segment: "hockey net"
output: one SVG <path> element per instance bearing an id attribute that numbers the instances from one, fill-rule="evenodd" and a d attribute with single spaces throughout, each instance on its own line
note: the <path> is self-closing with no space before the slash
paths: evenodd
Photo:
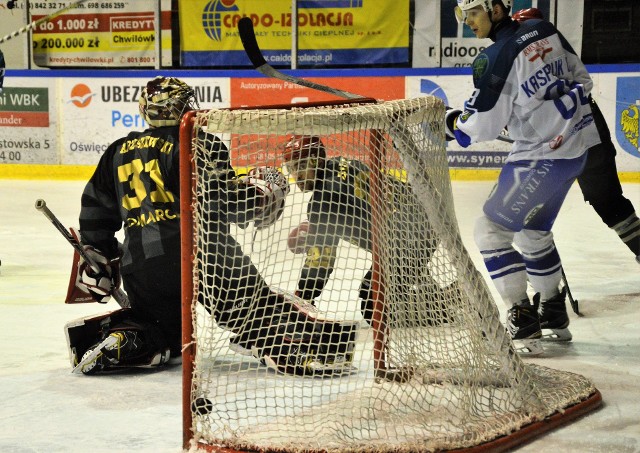
<path id="1" fill-rule="evenodd" d="M 442 125 L 444 105 L 435 97 L 384 102 L 189 112 L 183 119 L 181 130 L 181 184 L 183 235 L 184 449 L 218 451 L 378 451 L 505 450 L 599 406 L 600 394 L 586 377 L 522 362 L 514 350 L 489 291 L 462 243 L 455 216 Z M 333 274 L 315 304 L 324 317 L 358 323 L 352 362 L 344 373 L 330 373 L 321 377 L 278 374 L 253 357 L 230 350 L 231 331 L 220 325 L 200 301 L 212 296 L 210 285 L 234 285 L 233 281 L 212 277 L 210 269 L 226 265 L 224 250 L 210 245 L 217 237 L 213 232 L 226 227 L 274 291 L 294 294 L 306 255 L 292 253 L 287 246 L 288 233 L 306 218 L 310 194 L 301 192 L 292 180 L 283 215 L 272 225 L 261 230 L 212 224 L 211 203 L 218 196 L 211 183 L 216 153 L 210 139 L 212 133 L 225 141 L 231 151 L 231 163 L 239 174 L 257 166 L 276 166 L 287 174 L 281 149 L 293 133 L 321 137 L 330 159 L 358 160 L 366 164 L 371 172 L 354 179 L 355 192 L 372 205 L 370 219 L 351 219 L 371 228 L 368 248 L 345 236 L 336 250 Z M 371 283 L 372 317 L 365 321 L 359 296 L 361 281 L 371 268 L 374 276 Z M 410 189 L 397 195 L 397 182 Z M 252 288 L 244 288 L 243 297 L 252 297 Z"/>

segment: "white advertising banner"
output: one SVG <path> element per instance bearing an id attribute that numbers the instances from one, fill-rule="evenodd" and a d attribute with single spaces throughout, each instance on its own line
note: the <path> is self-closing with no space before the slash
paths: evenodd
<path id="1" fill-rule="evenodd" d="M 415 0 L 415 18 L 413 30 L 413 44 L 412 67 L 416 68 L 429 67 L 440 67 L 440 30 L 441 0 Z"/>
<path id="2" fill-rule="evenodd" d="M 151 67 L 168 66 L 172 64 L 171 49 L 172 45 L 171 8 L 170 0 L 123 0 L 119 1 L 93 1 L 83 2 L 34 28 L 32 35 L 32 51 L 35 64 L 45 67 L 100 67 L 106 65 L 110 67 Z M 30 3 L 31 20 L 35 21 L 75 4 L 72 0 L 53 2 L 38 1 Z M 156 61 L 157 49 L 161 54 L 161 62 Z"/>
<path id="3" fill-rule="evenodd" d="M 0 95 L 0 164 L 40 164 L 95 165 L 106 148 L 110 143 L 134 130 L 142 130 L 147 127 L 138 110 L 138 98 L 143 87 L 152 76 L 147 75 L 131 77 L 127 71 L 119 71 L 111 77 L 82 77 L 82 71 L 71 71 L 65 76 L 46 76 L 39 71 L 37 77 L 21 77 L 10 74 L 10 83 Z M 627 65 L 605 69 L 609 72 L 592 72 L 594 83 L 593 97 L 597 100 L 610 128 L 613 141 L 616 146 L 619 172 L 640 173 L 640 70 L 630 72 L 639 67 Z M 433 94 L 443 99 L 446 105 L 461 109 L 473 90 L 471 73 L 464 69 L 409 71 L 405 75 L 394 76 L 404 83 L 406 98 Z M 237 77 L 193 77 L 175 74 L 194 87 L 201 108 L 230 108 L 233 94 L 239 99 L 246 90 L 242 88 L 243 72 L 239 72 Z M 454 142 L 447 143 L 451 168 L 481 169 L 501 167 L 510 147 L 507 143 L 495 140 L 472 145 L 464 150 Z M 331 77 L 325 76 L 323 83 L 332 84 Z M 362 84 L 367 83 L 368 77 L 363 77 Z"/>
<path id="4" fill-rule="evenodd" d="M 139 113 L 138 100 L 141 92 L 149 78 L 62 78 L 59 85 L 60 99 L 60 118 L 63 125 L 60 131 L 61 164 L 96 164 L 101 154 L 111 142 L 135 130 L 142 130 L 149 127 Z M 201 108 L 228 107 L 230 97 L 229 78 L 197 78 L 179 77 L 194 88 Z"/>
<path id="5" fill-rule="evenodd" d="M 0 94 L 0 163 L 17 164 L 60 164 L 59 153 L 58 131 L 60 123 L 60 113 L 57 99 L 56 78 L 18 78 L 11 81 Z"/>

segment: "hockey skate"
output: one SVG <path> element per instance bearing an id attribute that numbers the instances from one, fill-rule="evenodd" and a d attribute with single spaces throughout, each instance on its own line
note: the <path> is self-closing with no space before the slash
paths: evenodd
<path id="1" fill-rule="evenodd" d="M 567 313 L 565 301 L 566 295 L 566 286 L 559 294 L 546 301 L 540 301 L 540 294 L 534 295 L 534 306 L 536 307 L 540 321 L 540 326 L 542 330 L 542 339 L 546 341 L 568 342 L 572 340 L 572 335 L 568 328 L 570 321 Z"/>
<path id="2" fill-rule="evenodd" d="M 507 329 L 513 341 L 517 352 L 524 356 L 537 356 L 543 354 L 544 350 L 541 343 L 542 334 L 540 325 L 540 321 L 536 306 L 530 304 L 528 299 L 523 301 L 519 305 L 515 305 L 508 310 L 507 315 Z"/>

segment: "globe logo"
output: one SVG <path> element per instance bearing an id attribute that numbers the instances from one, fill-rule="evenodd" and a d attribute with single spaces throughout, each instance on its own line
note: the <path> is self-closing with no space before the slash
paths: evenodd
<path id="1" fill-rule="evenodd" d="M 446 106 L 448 104 L 448 100 L 446 95 L 443 89 L 439 85 L 432 81 L 427 79 L 420 79 L 420 93 L 423 94 L 432 95 L 442 99 Z"/>
<path id="2" fill-rule="evenodd" d="M 207 3 L 204 8 L 202 15 L 202 24 L 205 32 L 209 38 L 215 41 L 220 41 L 222 37 L 222 19 L 221 12 L 238 11 L 238 8 L 235 4 L 235 0 L 214 0 Z"/>

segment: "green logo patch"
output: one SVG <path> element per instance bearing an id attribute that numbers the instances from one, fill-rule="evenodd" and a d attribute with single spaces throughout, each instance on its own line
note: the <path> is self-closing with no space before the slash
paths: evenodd
<path id="1" fill-rule="evenodd" d="M 473 74 L 474 80 L 481 78 L 485 73 L 489 64 L 489 60 L 486 54 L 482 53 L 473 61 Z"/>

